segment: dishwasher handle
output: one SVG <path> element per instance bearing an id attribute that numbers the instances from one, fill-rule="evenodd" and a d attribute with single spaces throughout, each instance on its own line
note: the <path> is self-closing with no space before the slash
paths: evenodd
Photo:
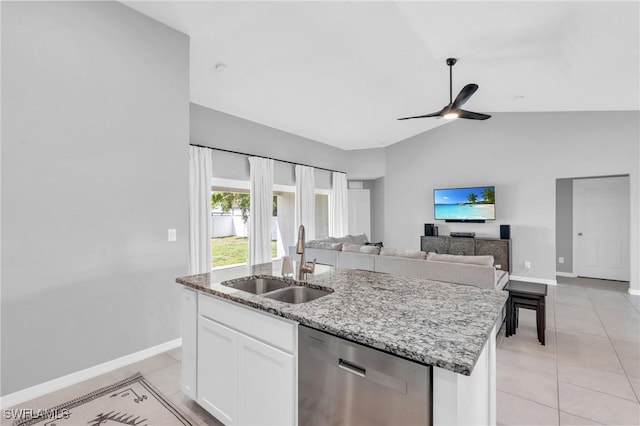
<path id="1" fill-rule="evenodd" d="M 361 377 L 366 377 L 366 369 L 358 366 L 349 362 L 344 360 L 345 359 L 340 358 L 339 360 L 338 367 L 344 370 Z"/>

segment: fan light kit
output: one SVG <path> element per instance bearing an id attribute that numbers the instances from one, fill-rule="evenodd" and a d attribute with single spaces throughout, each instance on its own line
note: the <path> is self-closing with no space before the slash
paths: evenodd
<path id="1" fill-rule="evenodd" d="M 437 112 L 424 115 L 400 118 L 397 120 L 404 120 L 417 118 L 438 117 L 442 117 L 446 119 L 452 119 L 459 118 L 479 120 L 485 120 L 491 117 L 491 115 L 473 112 L 461 109 L 460 107 L 467 102 L 472 95 L 478 90 L 478 84 L 467 84 L 459 93 L 454 101 L 452 97 L 452 69 L 458 60 L 455 58 L 447 58 L 446 63 L 450 69 L 450 103 Z"/>

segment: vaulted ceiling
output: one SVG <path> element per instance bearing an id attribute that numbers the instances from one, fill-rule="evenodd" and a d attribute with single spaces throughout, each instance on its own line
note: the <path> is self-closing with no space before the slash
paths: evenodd
<path id="1" fill-rule="evenodd" d="M 449 122 L 432 118 L 397 121 L 399 117 L 435 112 L 448 103 L 449 91 L 447 56 L 460 59 L 453 70 L 453 96 L 468 82 L 481 86 L 464 108 L 480 112 L 581 111 L 640 110 L 640 30 L 638 1 L 591 1 L 403 2 L 237 2 L 127 1 L 123 3 L 190 36 L 191 102 L 341 148 L 352 149 L 383 147 Z"/>

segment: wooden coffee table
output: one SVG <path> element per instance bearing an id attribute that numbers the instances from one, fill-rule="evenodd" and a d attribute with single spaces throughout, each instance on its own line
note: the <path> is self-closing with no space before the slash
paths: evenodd
<path id="1" fill-rule="evenodd" d="M 546 313 L 546 305 L 547 285 L 545 284 L 517 281 L 509 281 L 503 289 L 509 292 L 509 297 L 507 301 L 506 324 L 506 337 L 516 334 L 516 329 L 518 325 L 518 309 L 521 308 L 536 310 L 536 323 L 538 339 L 542 345 L 545 345 Z"/>

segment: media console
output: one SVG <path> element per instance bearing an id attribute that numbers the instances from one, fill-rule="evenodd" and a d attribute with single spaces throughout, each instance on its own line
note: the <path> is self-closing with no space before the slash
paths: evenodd
<path id="1" fill-rule="evenodd" d="M 511 273 L 511 239 L 484 238 L 480 237 L 470 238 L 465 238 L 445 236 L 421 236 L 421 250 L 425 252 L 433 252 L 443 254 L 466 255 L 493 255 L 495 264 L 500 266 L 497 268 Z"/>

